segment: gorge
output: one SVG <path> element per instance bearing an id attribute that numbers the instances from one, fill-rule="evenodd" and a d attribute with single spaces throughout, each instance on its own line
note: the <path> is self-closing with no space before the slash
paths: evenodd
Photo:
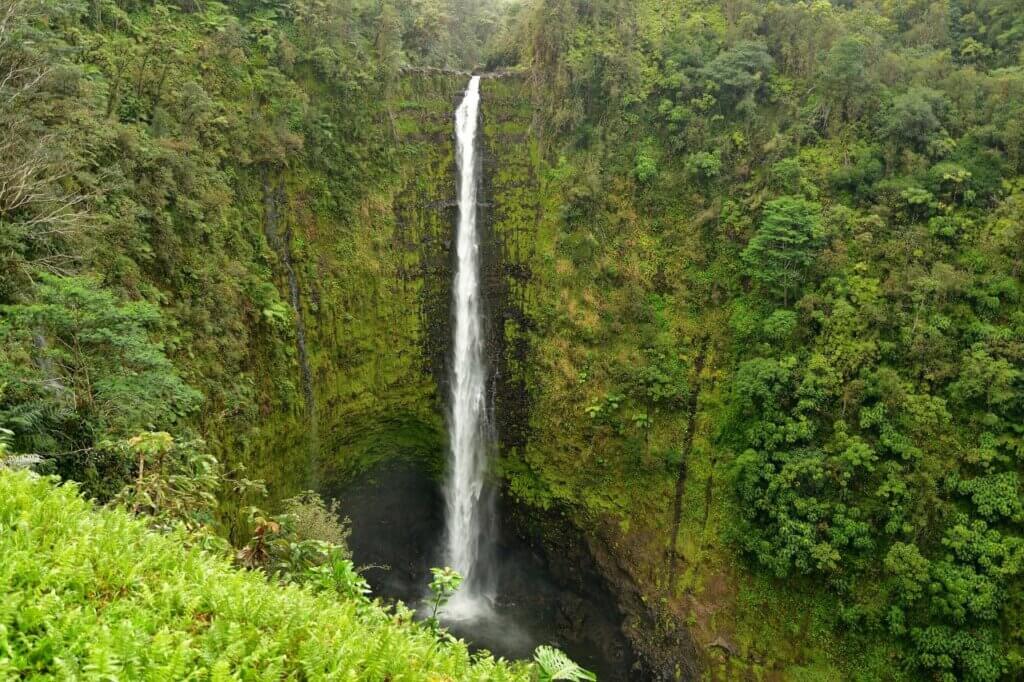
<path id="1" fill-rule="evenodd" d="M 0 0 L 0 677 L 39 679 L 249 678 L 536 681 L 560 666 L 551 644 L 606 680 L 1014 680 L 1024 676 L 1024 21 L 1016 0 L 241 0 Z M 434 623 L 423 603 L 433 566 L 460 571 L 466 582 Z"/>

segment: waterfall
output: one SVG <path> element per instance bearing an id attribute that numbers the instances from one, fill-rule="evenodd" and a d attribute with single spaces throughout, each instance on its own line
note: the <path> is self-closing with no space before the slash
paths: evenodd
<path id="1" fill-rule="evenodd" d="M 450 469 L 446 485 L 446 563 L 463 575 L 463 585 L 445 609 L 445 616 L 455 619 L 471 619 L 488 612 L 493 596 L 488 580 L 486 565 L 490 546 L 493 542 L 493 511 L 485 487 L 489 438 L 480 279 L 480 247 L 477 226 L 477 174 L 478 162 L 476 144 L 480 97 L 480 77 L 473 77 L 456 114 L 456 150 L 459 179 L 458 189 L 457 268 L 453 286 L 454 346 L 450 373 Z"/>

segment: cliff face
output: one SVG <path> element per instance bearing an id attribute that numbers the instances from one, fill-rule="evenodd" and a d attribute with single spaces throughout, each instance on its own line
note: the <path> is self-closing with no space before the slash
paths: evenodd
<path id="1" fill-rule="evenodd" d="M 450 116 L 461 85 L 461 77 L 440 73 L 406 75 L 385 108 L 390 172 L 372 179 L 351 218 L 343 222 L 320 216 L 310 197 L 320 190 L 316 174 L 300 167 L 274 172 L 252 191 L 263 194 L 261 221 L 267 226 L 268 247 L 277 255 L 274 272 L 281 295 L 294 309 L 291 361 L 283 366 L 264 366 L 257 380 L 267 396 L 260 418 L 243 440 L 235 423 L 218 423 L 214 440 L 225 456 L 246 462 L 271 483 L 273 497 L 281 498 L 325 478 L 345 478 L 377 460 L 410 456 L 440 467 L 444 427 L 438 400 L 439 381 L 443 380 L 449 324 L 449 241 L 456 210 Z"/>
<path id="2" fill-rule="evenodd" d="M 495 408 L 501 446 L 500 470 L 509 495 L 521 505 L 512 522 L 516 530 L 540 542 L 556 572 L 562 568 L 569 576 L 582 565 L 592 566 L 609 584 L 625 617 L 624 630 L 641 658 L 640 665 L 651 679 L 694 679 L 702 665 L 689 631 L 667 604 L 656 580 L 669 534 L 660 516 L 675 473 L 661 469 L 648 475 L 648 485 L 637 485 L 632 478 L 593 466 L 606 458 L 626 467 L 628 447 L 592 431 L 583 400 L 587 397 L 586 364 L 591 338 L 577 333 L 579 317 L 588 314 L 574 298 L 571 265 L 562 256 L 567 238 L 560 227 L 571 198 L 565 194 L 560 175 L 559 146 L 539 135 L 533 94 L 526 79 L 508 78 L 485 81 L 482 89 L 485 223 L 488 237 L 485 259 L 487 298 L 492 321 L 489 345 L 495 385 Z M 654 445 L 672 442 L 684 417 L 680 412 L 653 431 Z M 636 353 L 641 340 L 628 331 L 618 339 L 618 345 Z M 633 527 L 620 521 L 639 509 Z M 578 292 L 585 299 L 594 290 Z M 649 452 L 652 434 L 646 434 Z M 619 494 L 624 503 L 613 502 Z"/>
<path id="3" fill-rule="evenodd" d="M 380 460 L 408 457 L 439 473 L 445 458 L 444 407 L 451 332 L 452 237 L 457 215 L 452 114 L 468 79 L 460 74 L 414 72 L 405 74 L 388 108 L 396 171 L 363 198 L 352 224 L 331 224 L 317 217 L 306 203 L 309 179 L 293 169 L 265 182 L 262 205 L 269 244 L 278 256 L 275 272 L 282 299 L 298 303 L 287 378 L 267 373 L 261 378 L 269 393 L 282 384 L 302 388 L 268 411 L 248 441 L 248 455 L 238 453 L 240 441 L 229 432 L 216 441 L 228 457 L 247 457 L 257 473 L 271 482 L 276 499 L 306 487 L 344 480 Z M 483 80 L 480 142 L 483 152 L 480 221 L 483 237 L 483 279 L 488 356 L 501 456 L 497 469 L 526 517 L 536 517 L 530 530 L 518 522 L 512 526 L 542 543 L 553 564 L 566 564 L 568 556 L 588 556 L 620 597 L 629 635 L 652 673 L 662 677 L 693 674 L 696 656 L 687 634 L 650 607 L 657 595 L 644 580 L 643 561 L 631 555 L 632 543 L 613 510 L 593 503 L 617 490 L 588 470 L 574 467 L 572 453 L 590 449 L 599 456 L 615 454 L 605 444 L 588 442 L 585 414 L 563 395 L 567 371 L 579 349 L 565 334 L 560 319 L 579 312 L 565 301 L 564 267 L 555 256 L 563 198 L 550 152 L 535 132 L 532 100 L 526 79 L 510 76 Z M 567 548 L 564 527 L 566 521 L 580 529 L 584 539 Z"/>
<path id="4" fill-rule="evenodd" d="M 483 209 L 481 215 L 485 238 L 483 258 L 485 297 L 489 321 L 488 346 L 492 373 L 495 416 L 502 451 L 506 453 L 524 448 L 529 438 L 531 397 L 527 382 L 530 353 L 529 334 L 535 327 L 530 308 L 530 296 L 537 283 L 533 277 L 534 262 L 537 256 L 537 223 L 541 202 L 539 177 L 541 161 L 536 137 L 531 133 L 532 111 L 529 94 L 522 78 L 484 79 L 482 86 L 482 123 L 483 175 L 481 189 Z"/>
<path id="5" fill-rule="evenodd" d="M 362 199 L 353 224 L 332 224 L 316 216 L 307 206 L 308 178 L 293 170 L 264 182 L 262 208 L 268 246 L 277 256 L 275 272 L 282 298 L 295 304 L 295 349 L 286 378 L 267 372 L 261 379 L 269 390 L 286 383 L 303 389 L 270 410 L 258 428 L 259 440 L 250 460 L 264 466 L 281 495 L 320 476 L 345 477 L 381 458 L 416 456 L 439 468 L 443 459 L 443 417 L 451 332 L 452 237 L 457 217 L 452 114 L 467 80 L 462 74 L 425 71 L 405 73 L 389 110 L 397 172 Z M 524 84 L 516 78 L 484 79 L 481 136 L 483 151 L 480 222 L 483 233 L 483 273 L 489 356 L 499 434 L 505 450 L 522 450 L 528 439 L 531 403 L 527 383 L 533 261 L 538 257 L 536 224 L 540 209 L 538 142 L 529 134 L 532 112 Z M 273 452 L 304 453 L 291 472 L 278 472 Z"/>

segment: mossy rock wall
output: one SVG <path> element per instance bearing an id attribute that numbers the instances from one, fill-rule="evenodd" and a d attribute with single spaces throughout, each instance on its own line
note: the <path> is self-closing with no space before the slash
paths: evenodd
<path id="1" fill-rule="evenodd" d="M 485 307 L 488 312 L 488 358 L 493 384 L 495 422 L 503 453 L 524 448 L 528 440 L 531 398 L 527 385 L 527 368 L 530 356 L 528 333 L 533 327 L 529 299 L 533 286 L 533 264 L 537 256 L 536 232 L 540 198 L 537 173 L 539 168 L 538 143 L 531 130 L 533 111 L 525 80 L 519 77 L 486 78 L 481 84 L 481 140 L 483 168 L 480 196 L 480 224 L 483 236 L 483 279 Z"/>
<path id="2" fill-rule="evenodd" d="M 486 240 L 484 277 L 490 321 L 489 347 L 494 379 L 495 412 L 501 446 L 499 470 L 508 493 L 518 502 L 515 526 L 542 545 L 549 558 L 584 557 L 610 585 L 625 616 L 624 630 L 640 656 L 644 676 L 656 679 L 694 679 L 703 665 L 691 635 L 661 598 L 666 571 L 665 548 L 670 545 L 671 501 L 676 475 L 661 455 L 682 440 L 689 416 L 683 411 L 659 415 L 647 433 L 631 427 L 613 437 L 595 431 L 585 410 L 587 397 L 604 389 L 603 367 L 589 359 L 598 356 L 592 330 L 617 320 L 600 318 L 605 298 L 618 296 L 613 283 L 589 281 L 574 269 L 572 255 L 581 235 L 565 233 L 564 212 L 572 200 L 562 183 L 558 145 L 544 138 L 537 122 L 534 96 L 527 78 L 509 77 L 482 82 L 484 172 L 482 198 Z M 617 360 L 640 367 L 639 336 L 625 325 L 607 341 Z M 642 249 L 620 262 L 627 269 L 647 256 Z M 659 333 L 675 336 L 680 331 L 667 328 Z M 623 212 L 632 210 L 625 196 Z M 625 225 L 632 217 L 616 216 Z"/>
<path id="3" fill-rule="evenodd" d="M 270 179 L 244 177 L 251 222 L 265 225 L 269 213 L 277 211 L 277 232 L 291 238 L 266 241 L 282 301 L 290 297 L 289 260 L 300 293 L 293 321 L 304 326 L 305 355 L 297 350 L 297 332 L 290 334 L 293 346 L 284 350 L 288 361 L 275 363 L 269 357 L 282 349 L 255 349 L 260 396 L 265 396 L 257 422 L 245 425 L 222 420 L 212 424 L 211 441 L 226 460 L 247 464 L 250 474 L 269 481 L 272 499 L 280 499 L 304 488 L 317 488 L 323 478 L 346 478 L 379 460 L 406 456 L 426 460 L 435 470 L 442 465 L 444 427 L 437 385 L 443 375 L 449 330 L 450 236 L 456 215 L 452 111 L 464 85 L 462 78 L 443 74 L 411 74 L 397 82 L 381 124 L 389 129 L 391 171 L 372 185 L 347 219 L 326 218 L 316 210 L 315 201 L 323 177 L 303 167 L 277 170 Z"/>
<path id="4" fill-rule="evenodd" d="M 409 73 L 396 86 L 386 122 L 394 134 L 395 172 L 362 200 L 350 223 L 329 222 L 309 208 L 309 195 L 318 178 L 302 169 L 289 169 L 270 182 L 281 185 L 278 233 L 291 232 L 289 257 L 302 295 L 296 316 L 304 321 L 312 401 L 306 401 L 301 353 L 289 348 L 289 362 L 276 369 L 270 362 L 260 375 L 263 392 L 274 399 L 262 407 L 262 420 L 240 437 L 236 428 L 216 432 L 215 442 L 226 456 L 251 464 L 256 473 L 272 483 L 274 497 L 286 496 L 303 487 L 316 487 L 321 478 L 348 478 L 376 461 L 397 457 L 419 457 L 437 471 L 443 466 L 445 397 L 451 333 L 452 244 L 458 211 L 452 116 L 469 79 L 454 73 Z M 528 436 L 530 396 L 526 383 L 532 262 L 537 256 L 535 228 L 539 209 L 537 140 L 531 135 L 532 107 L 521 78 L 486 78 L 482 87 L 482 125 L 483 169 L 480 189 L 484 292 L 492 389 L 499 436 L 507 451 L 525 447 Z M 252 221 L 265 222 L 269 208 L 259 178 L 250 178 Z M 275 271 L 282 299 L 289 297 L 289 273 L 283 254 L 277 253 Z"/>

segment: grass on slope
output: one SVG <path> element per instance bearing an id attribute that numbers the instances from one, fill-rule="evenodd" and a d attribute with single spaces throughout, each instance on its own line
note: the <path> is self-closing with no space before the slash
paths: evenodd
<path id="1" fill-rule="evenodd" d="M 121 511 L 98 509 L 80 497 L 73 485 L 54 486 L 51 482 L 26 473 L 0 471 L 0 679 L 175 680 L 436 680 L 528 680 L 530 667 L 469 654 L 464 644 L 440 644 L 429 631 L 371 603 L 340 599 L 299 587 L 270 585 L 260 574 L 235 569 L 226 559 L 186 546 L 186 535 L 162 535 L 149 530 L 143 522 Z"/>

